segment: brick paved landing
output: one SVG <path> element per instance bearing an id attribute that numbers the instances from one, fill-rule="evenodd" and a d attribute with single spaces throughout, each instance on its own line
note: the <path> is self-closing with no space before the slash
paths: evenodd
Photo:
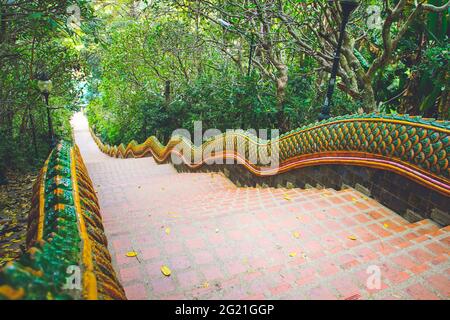
<path id="1" fill-rule="evenodd" d="M 355 191 L 238 188 L 222 175 L 202 173 L 177 173 L 171 165 L 157 165 L 152 158 L 123 160 L 110 158 L 99 151 L 89 134 L 86 119 L 78 113 L 73 120 L 75 136 L 98 194 L 113 261 L 129 299 L 448 299 L 450 294 L 450 228 L 440 229 L 431 221 L 425 220 L 411 224 L 383 206 Z M 381 289 L 367 289 L 367 267 L 377 265 L 381 272 Z M 161 265 L 168 265 L 172 271 L 171 277 L 165 277 L 160 270 Z M 139 256 L 130 258 L 125 255 L 130 251 L 136 251 Z"/>

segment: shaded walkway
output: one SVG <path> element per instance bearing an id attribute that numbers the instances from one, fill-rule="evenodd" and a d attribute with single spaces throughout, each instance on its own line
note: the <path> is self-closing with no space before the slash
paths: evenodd
<path id="1" fill-rule="evenodd" d="M 238 188 L 221 174 L 195 173 L 179 173 L 170 165 L 157 165 L 152 158 L 136 159 L 113 159 L 101 153 L 90 135 L 86 118 L 79 112 L 72 121 L 75 137 L 98 194 L 106 232 L 115 267 L 130 299 L 348 299 L 395 298 L 399 299 L 424 298 L 448 299 L 450 295 L 449 228 L 439 230 L 431 221 L 425 220 L 411 224 L 376 202 L 353 190 L 322 190 Z M 368 289 L 366 269 L 372 265 L 379 266 L 382 276 L 380 289 Z M 168 265 L 172 271 L 172 277 L 165 277 L 160 270 L 161 265 Z M 138 257 L 126 257 L 129 251 L 137 251 Z"/>

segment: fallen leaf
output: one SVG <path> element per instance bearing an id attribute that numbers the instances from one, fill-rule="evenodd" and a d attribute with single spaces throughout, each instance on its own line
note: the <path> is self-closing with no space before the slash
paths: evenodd
<path id="1" fill-rule="evenodd" d="M 171 229 L 170 228 L 166 228 L 165 231 L 165 232 L 168 236 L 171 232 Z"/>
<path id="2" fill-rule="evenodd" d="M 161 268 L 161 272 L 164 273 L 162 274 L 168 277 L 171 275 L 171 271 L 169 267 L 165 266 L 162 266 Z"/>
<path id="3" fill-rule="evenodd" d="M 285 193 L 284 198 L 285 200 L 289 201 L 292 199 L 286 194 Z"/>
<path id="4" fill-rule="evenodd" d="M 300 233 L 299 232 L 295 232 L 294 231 L 293 236 L 298 239 L 300 237 Z"/>
<path id="5" fill-rule="evenodd" d="M 13 235 L 13 232 L 9 232 L 5 234 L 5 237 L 8 238 Z"/>
<path id="6" fill-rule="evenodd" d="M 296 257 L 297 255 L 297 253 L 296 252 L 292 252 L 288 255 L 291 257 Z"/>
<path id="7" fill-rule="evenodd" d="M 389 228 L 389 224 L 385 223 L 384 224 L 383 226 L 386 228 Z"/>
<path id="8" fill-rule="evenodd" d="M 137 257 L 137 252 L 131 251 L 129 252 L 127 252 L 126 256 L 129 257 Z"/>
<path id="9" fill-rule="evenodd" d="M 354 294 L 346 298 L 344 299 L 346 300 L 359 300 L 361 296 L 359 295 L 361 294 Z"/>
<path id="10" fill-rule="evenodd" d="M 349 238 L 347 239 L 353 240 L 357 240 L 356 236 L 352 235 L 347 237 Z"/>
<path id="11" fill-rule="evenodd" d="M 208 282 L 204 282 L 202 286 L 204 288 L 208 288 L 209 287 L 209 283 Z"/>

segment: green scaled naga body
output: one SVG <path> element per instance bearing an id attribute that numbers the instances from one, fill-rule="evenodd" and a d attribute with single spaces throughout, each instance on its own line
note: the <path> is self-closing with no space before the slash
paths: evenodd
<path id="1" fill-rule="evenodd" d="M 16 300 L 20 299 L 35 300 L 82 299 L 125 299 L 124 292 L 112 268 L 105 238 L 102 234 L 101 219 L 96 198 L 92 187 L 77 147 L 62 141 L 51 153 L 42 170 L 33 190 L 32 208 L 29 217 L 27 239 L 27 251 L 16 261 L 10 263 L 0 271 L 0 299 Z M 100 258 L 104 269 L 109 272 L 105 276 L 97 262 Z M 83 204 L 89 203 L 98 210 L 93 212 Z M 94 219 L 96 224 L 95 228 L 90 225 Z"/>

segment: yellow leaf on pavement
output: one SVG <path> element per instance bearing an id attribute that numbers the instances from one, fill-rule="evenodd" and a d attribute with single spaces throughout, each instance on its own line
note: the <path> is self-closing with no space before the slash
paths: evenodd
<path id="1" fill-rule="evenodd" d="M 296 257 L 297 255 L 297 253 L 296 252 L 292 252 L 288 255 L 291 257 Z"/>
<path id="2" fill-rule="evenodd" d="M 299 232 L 295 232 L 294 231 L 293 236 L 298 239 L 300 237 L 300 233 Z"/>
<path id="3" fill-rule="evenodd" d="M 171 232 L 171 229 L 170 228 L 166 228 L 165 231 L 165 232 L 168 236 Z"/>
<path id="4" fill-rule="evenodd" d="M 171 271 L 169 267 L 165 266 L 162 266 L 161 268 L 161 272 L 164 273 L 162 274 L 168 277 L 171 275 Z"/>
<path id="5" fill-rule="evenodd" d="M 389 224 L 385 223 L 383 226 L 386 228 L 389 228 Z"/>
<path id="6" fill-rule="evenodd" d="M 126 256 L 129 257 L 137 257 L 137 252 L 131 251 L 129 252 L 127 252 Z"/>
<path id="7" fill-rule="evenodd" d="M 347 237 L 349 238 L 347 239 L 353 240 L 357 240 L 356 236 L 352 235 Z"/>
<path id="8" fill-rule="evenodd" d="M 289 201 L 292 199 L 286 194 L 285 193 L 284 198 L 285 200 Z"/>

